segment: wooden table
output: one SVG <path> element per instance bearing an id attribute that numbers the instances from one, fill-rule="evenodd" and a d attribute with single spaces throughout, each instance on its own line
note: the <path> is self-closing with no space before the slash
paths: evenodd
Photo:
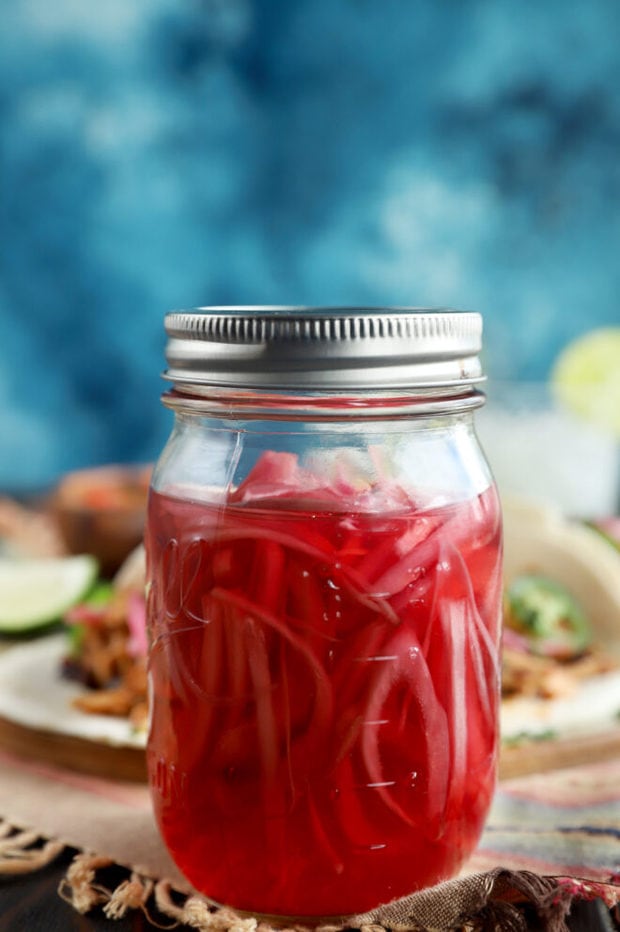
<path id="1" fill-rule="evenodd" d="M 0 932 L 105 932 L 144 932 L 174 925 L 170 919 L 161 916 L 161 926 L 154 926 L 141 912 L 133 912 L 122 920 L 108 920 L 99 909 L 82 917 L 58 895 L 58 888 L 76 852 L 67 848 L 52 864 L 37 873 L 18 876 L 0 875 Z M 112 882 L 119 882 L 126 875 L 117 869 L 114 876 L 110 878 Z M 177 932 L 190 929 L 186 926 L 176 926 Z"/>
<path id="2" fill-rule="evenodd" d="M 38 873 L 19 877 L 0 877 L 0 932 L 147 932 L 164 927 L 170 928 L 174 923 L 162 916 L 161 926 L 155 926 L 140 913 L 134 912 L 122 920 L 107 920 L 99 910 L 82 917 L 77 913 L 57 895 L 58 886 L 75 852 L 67 851 L 51 865 Z M 612 932 L 620 929 L 620 925 L 601 901 L 576 903 L 567 921 L 570 932 Z M 192 932 L 188 926 L 175 926 L 176 932 Z M 532 920 L 527 927 L 533 930 L 542 928 Z"/>

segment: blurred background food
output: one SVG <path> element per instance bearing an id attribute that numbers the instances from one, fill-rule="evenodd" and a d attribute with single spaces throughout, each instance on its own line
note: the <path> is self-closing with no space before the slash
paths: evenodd
<path id="1" fill-rule="evenodd" d="M 142 540 L 145 520 L 148 488 L 151 472 L 151 465 L 107 465 L 94 468 L 70 471 L 60 478 L 51 489 L 21 501 L 7 496 L 0 496 L 0 557 L 29 558 L 89 554 L 96 559 L 99 572 L 104 577 L 111 577 Z"/>
<path id="2" fill-rule="evenodd" d="M 549 505 L 568 515 L 580 518 L 602 517 L 616 514 L 620 503 L 620 440 L 612 429 L 577 413 L 555 396 L 551 381 L 537 382 L 490 380 L 486 387 L 487 403 L 477 416 L 478 431 L 503 498 L 526 500 L 542 506 Z M 616 364 L 620 370 L 620 355 Z"/>
<path id="3" fill-rule="evenodd" d="M 89 552 L 97 558 L 102 574 L 108 576 L 115 572 L 128 555 L 142 540 L 151 467 L 107 466 L 70 472 L 62 477 L 50 495 L 47 506 L 56 522 L 67 551 L 74 554 Z"/>
<path id="4" fill-rule="evenodd" d="M 582 684 L 589 678 L 616 671 L 609 683 L 607 718 L 613 718 L 616 704 L 620 704 L 620 678 L 617 674 L 620 664 L 620 554 L 612 541 L 584 522 L 567 519 L 558 509 L 507 498 L 504 502 L 504 622 L 502 692 L 505 703 L 523 698 L 548 700 L 563 699 L 577 694 Z M 519 731 L 527 730 L 527 717 L 532 717 L 533 707 L 529 706 L 517 725 Z M 592 707 L 589 714 L 601 714 L 601 709 Z"/>
<path id="5" fill-rule="evenodd" d="M 136 647 L 143 555 L 140 549 L 149 470 L 169 432 L 172 417 L 159 404 L 164 353 L 163 313 L 172 308 L 211 304 L 428 305 L 478 309 L 484 314 L 488 404 L 478 415 L 478 429 L 499 486 L 506 513 L 506 613 L 520 690 L 553 692 L 559 684 L 535 625 L 563 624 L 562 604 L 568 604 L 569 628 L 582 613 L 593 636 L 560 663 L 580 663 L 614 650 L 620 640 L 618 522 L 620 510 L 620 160 L 620 63 L 615 0 L 509 4 L 469 0 L 453 3 L 353 0 L 163 0 L 80 5 L 73 0 L 15 0 L 3 9 L 0 36 L 0 319 L 3 337 L 0 346 L 0 559 L 32 560 L 93 554 L 103 583 L 69 621 L 73 672 L 114 701 L 125 701 L 127 715 L 144 716 L 143 646 Z M 132 583 L 108 585 L 121 563 Z"/>
<path id="6" fill-rule="evenodd" d="M 66 555 L 67 549 L 58 522 L 52 515 L 41 507 L 28 506 L 3 495 L 0 499 L 0 556 L 7 558 L 40 557 L 54 557 Z"/>
<path id="7" fill-rule="evenodd" d="M 135 729 L 145 731 L 148 713 L 146 660 L 147 644 L 145 609 L 145 557 L 143 545 L 138 545 L 128 556 L 111 582 L 101 582 L 88 593 L 86 598 L 78 601 L 62 616 L 70 634 L 59 674 L 82 684 L 86 689 L 74 698 L 74 707 L 86 713 L 127 718 Z"/>
<path id="8" fill-rule="evenodd" d="M 479 431 L 502 495 L 554 507 L 569 516 L 604 520 L 618 512 L 620 504 L 620 326 L 590 329 L 567 343 L 556 357 L 547 381 L 538 383 L 496 381 L 489 384 L 489 403 L 479 416 Z"/>

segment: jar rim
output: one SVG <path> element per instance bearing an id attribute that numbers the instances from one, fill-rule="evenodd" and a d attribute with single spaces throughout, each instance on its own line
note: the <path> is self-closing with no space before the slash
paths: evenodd
<path id="1" fill-rule="evenodd" d="M 168 337 L 166 350 L 167 368 L 163 376 L 182 392 L 206 386 L 224 388 L 251 388 L 276 391 L 360 391 L 428 389 L 452 387 L 466 392 L 484 379 L 479 358 L 482 339 L 482 316 L 477 312 L 439 308 L 399 307 L 214 306 L 175 311 L 166 315 L 165 326 Z"/>

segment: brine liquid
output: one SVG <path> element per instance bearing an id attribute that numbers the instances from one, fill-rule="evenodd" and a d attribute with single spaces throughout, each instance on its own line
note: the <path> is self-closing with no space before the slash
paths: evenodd
<path id="1" fill-rule="evenodd" d="M 387 515 L 322 511 L 294 498 L 220 507 L 157 493 L 151 495 L 148 526 L 150 658 L 152 721 L 148 745 L 149 772 L 158 824 L 176 863 L 195 887 L 217 902 L 258 913 L 313 917 L 359 912 L 455 874 L 479 838 L 493 792 L 497 743 L 500 534 L 496 494 L 491 488 L 474 500 L 437 510 L 402 511 Z"/>

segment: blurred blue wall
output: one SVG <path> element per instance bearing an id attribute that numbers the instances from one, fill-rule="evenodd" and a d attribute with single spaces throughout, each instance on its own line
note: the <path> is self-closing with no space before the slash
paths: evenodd
<path id="1" fill-rule="evenodd" d="M 167 434 L 171 417 L 158 406 L 163 362 L 163 314 L 168 308 L 213 303 L 392 303 L 446 305 L 479 309 L 486 315 L 487 367 L 492 374 L 525 379 L 544 379 L 560 346 L 590 327 L 620 321 L 620 8 L 616 0 L 546 0 L 425 0 L 104 0 L 0 0 L 0 485 L 17 489 L 51 481 L 63 469 L 100 461 L 151 459 Z"/>

